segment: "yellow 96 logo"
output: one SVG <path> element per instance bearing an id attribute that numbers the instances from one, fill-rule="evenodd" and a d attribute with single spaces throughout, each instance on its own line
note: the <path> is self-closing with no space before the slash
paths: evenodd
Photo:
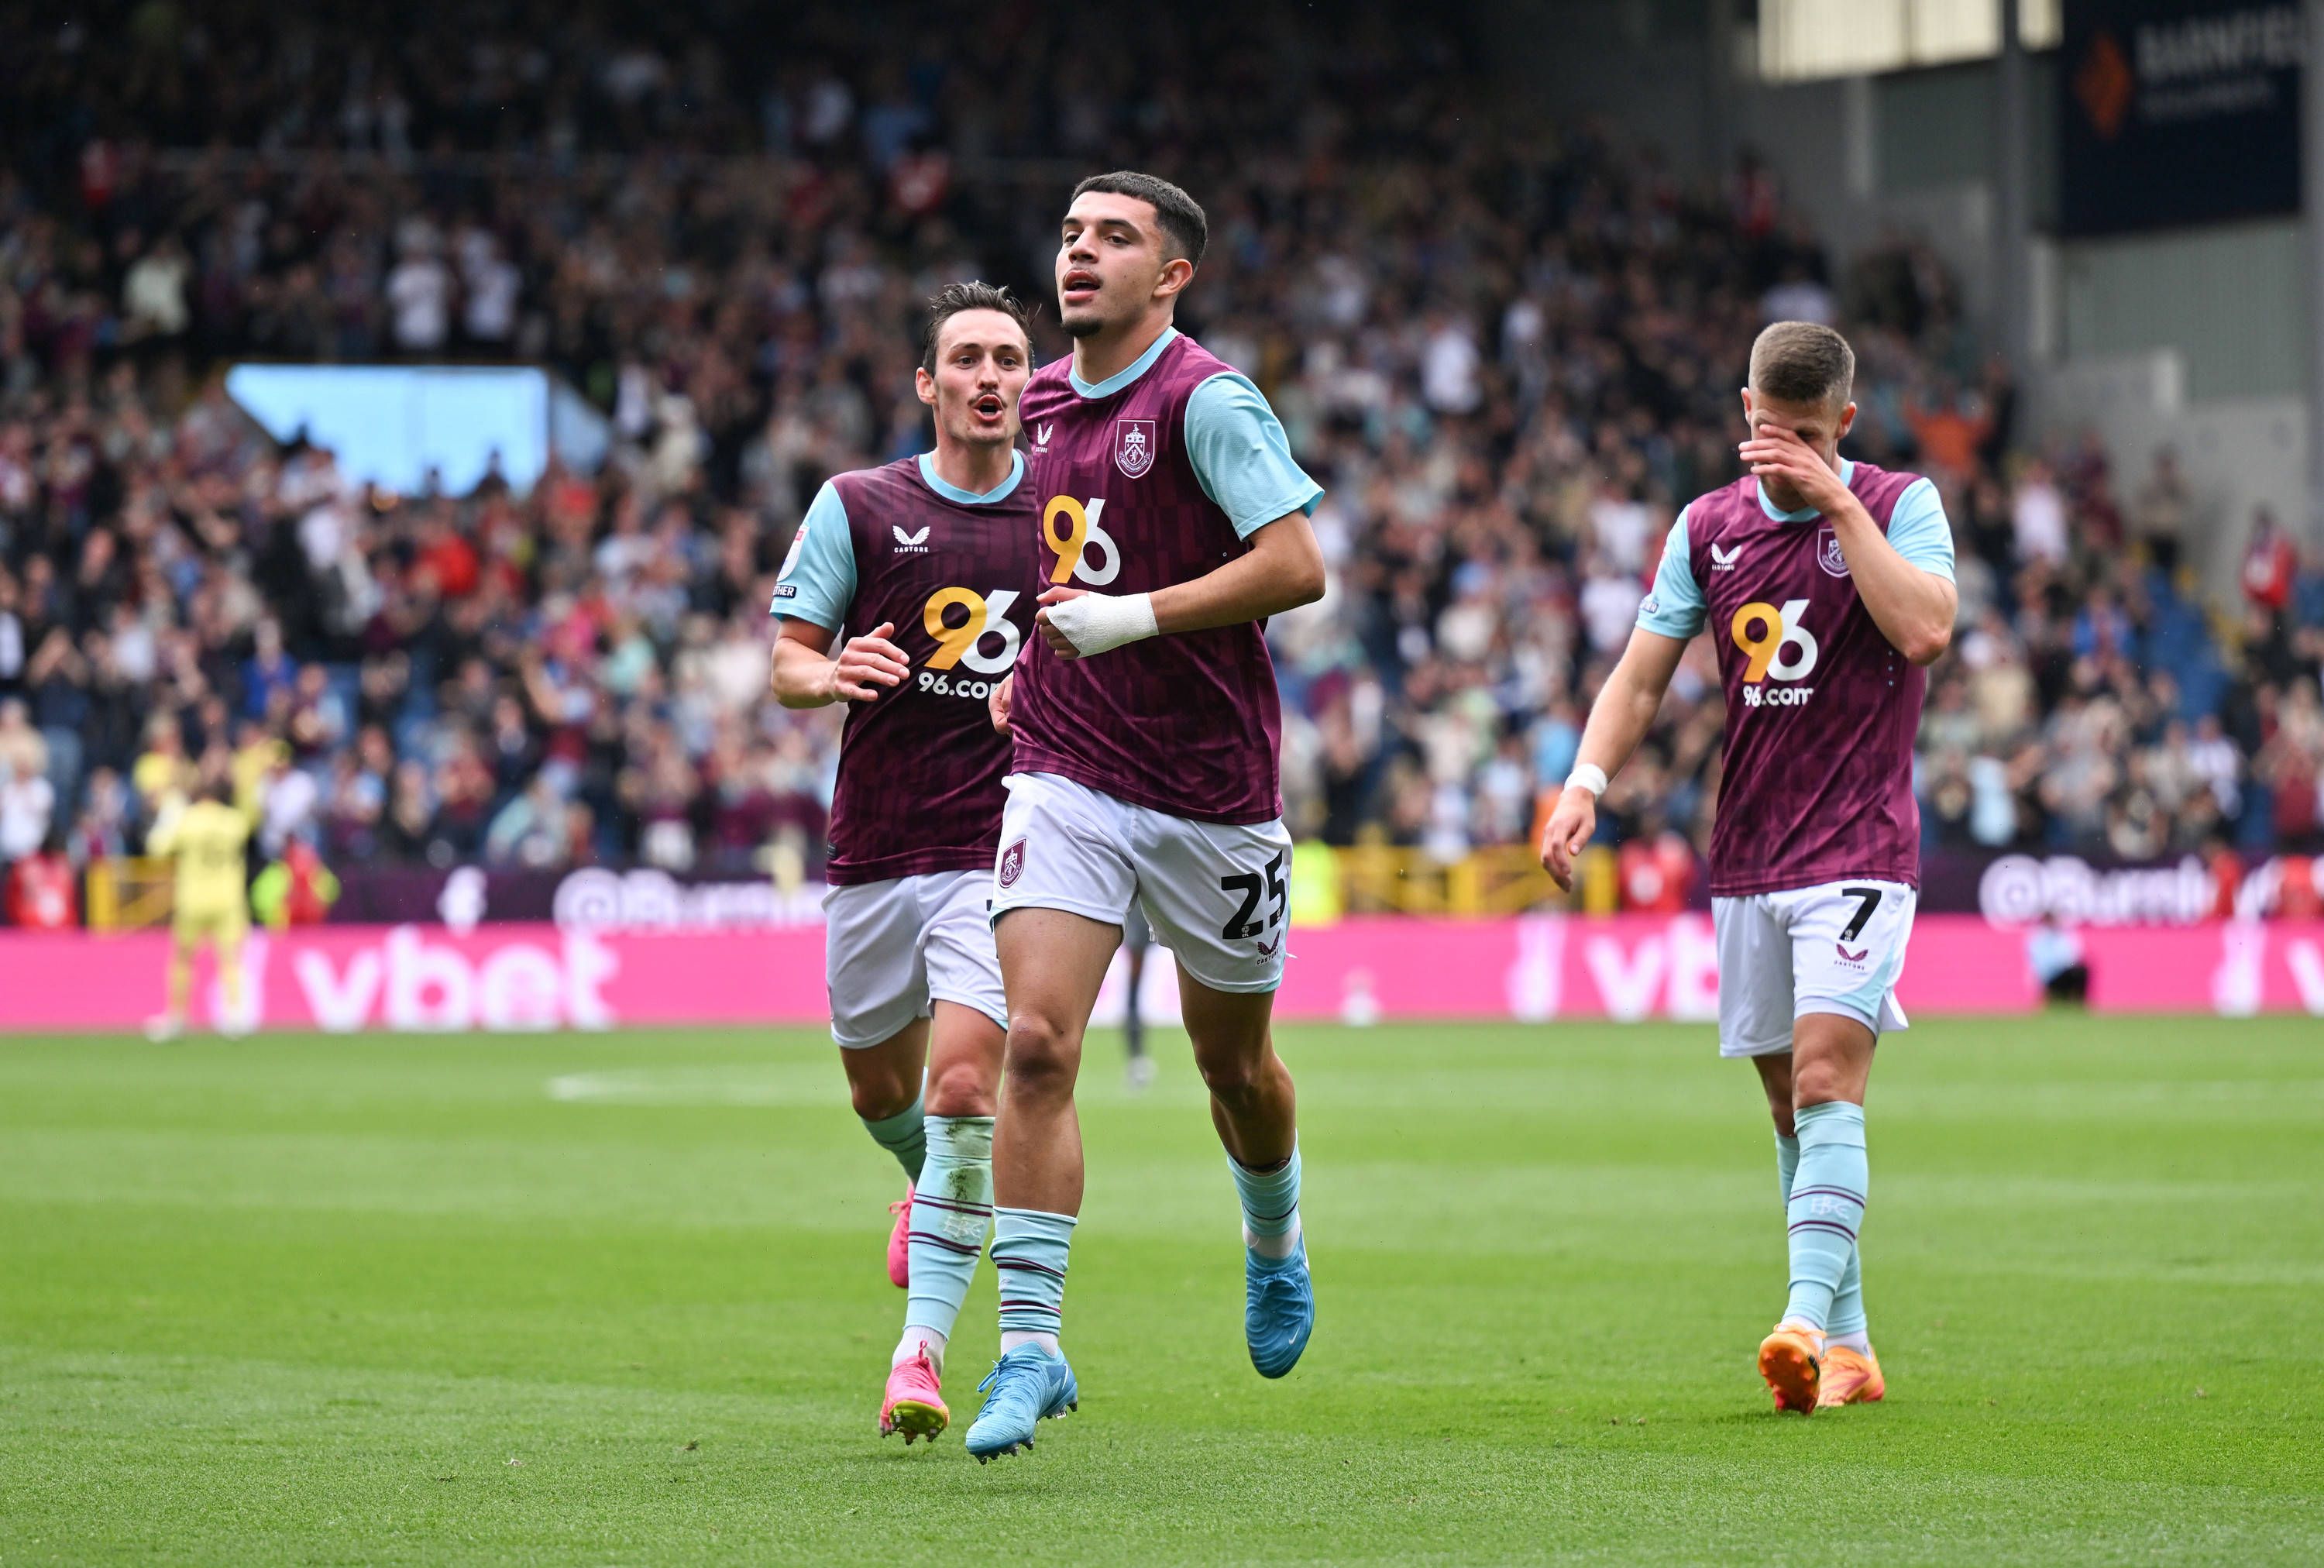
<path id="1" fill-rule="evenodd" d="M 1815 636 L 1801 623 L 1809 601 L 1796 598 L 1778 606 L 1763 601 L 1740 605 L 1730 620 L 1730 637 L 1746 659 L 1742 696 L 1746 706 L 1791 706 L 1803 705 L 1813 695 L 1813 687 L 1784 685 L 1768 688 L 1764 682 L 1793 683 L 1802 681 L 1814 670 L 1821 652 Z"/>
<path id="2" fill-rule="evenodd" d="M 919 672 L 918 687 L 936 694 L 982 697 L 990 694 L 987 681 L 954 680 L 946 673 L 958 668 L 984 676 L 1002 676 L 1011 669 L 1019 652 L 1020 632 L 1006 614 L 1019 595 L 1018 590 L 997 590 L 989 596 L 963 586 L 948 586 L 931 595 L 924 606 L 923 627 L 937 646 Z M 982 646 L 989 636 L 1000 639 L 999 650 L 987 653 Z"/>
<path id="3" fill-rule="evenodd" d="M 1096 497 L 1084 503 L 1068 495 L 1056 495 L 1047 503 L 1042 517 L 1043 538 L 1057 558 L 1049 573 L 1050 584 L 1063 586 L 1071 578 L 1093 587 L 1102 587 L 1115 581 L 1121 565 L 1119 546 L 1099 524 L 1105 500 Z M 1102 555 L 1102 563 L 1092 560 L 1093 550 Z"/>

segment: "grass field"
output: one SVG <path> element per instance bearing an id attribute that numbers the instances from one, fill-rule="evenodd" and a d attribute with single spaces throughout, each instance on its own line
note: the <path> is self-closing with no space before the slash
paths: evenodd
<path id="1" fill-rule="evenodd" d="M 1867 1291 L 1890 1401 L 1803 1420 L 1771 1413 L 1750 1357 L 1782 1302 L 1782 1231 L 1768 1134 L 1748 1068 L 1715 1061 L 1705 1028 L 1559 1027 L 1288 1030 L 1283 1049 L 1299 1077 L 1320 1322 L 1305 1362 L 1283 1384 L 1262 1384 L 1244 1360 L 1232 1198 L 1180 1039 L 1165 1035 L 1157 1088 L 1127 1099 L 1110 1037 L 1095 1040 L 1084 1097 L 1093 1175 L 1066 1305 L 1083 1406 L 1028 1457 L 980 1470 L 958 1445 L 995 1342 L 991 1270 L 982 1271 L 951 1360 L 954 1428 L 933 1452 L 873 1437 L 878 1397 L 901 1306 L 880 1264 L 897 1174 L 849 1117 L 827 1045 L 806 1033 L 198 1041 L 162 1049 L 114 1039 L 0 1041 L 0 1563 L 1386 1562 L 2216 1563 L 2324 1562 L 2324 1026 L 2075 1019 L 1923 1026 L 1885 1049 L 1871 1106 Z"/>

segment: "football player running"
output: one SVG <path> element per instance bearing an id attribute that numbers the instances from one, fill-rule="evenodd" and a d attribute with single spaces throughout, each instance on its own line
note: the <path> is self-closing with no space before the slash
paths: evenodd
<path id="1" fill-rule="evenodd" d="M 935 412 L 935 452 L 837 477 L 822 487 L 795 536 L 776 587 L 773 693 L 788 707 L 848 704 L 831 816 L 826 967 L 834 1031 L 856 1112 L 875 1141 L 896 1156 L 909 1183 L 889 1244 L 889 1276 L 910 1294 L 882 1400 L 879 1432 L 934 1440 L 950 1420 L 939 1389 L 945 1347 L 984 1242 L 991 1209 L 991 1136 L 1006 1012 L 986 905 L 1010 748 L 987 719 L 991 688 L 1005 678 L 1031 631 L 1037 523 L 1016 443 L 1019 400 L 1032 366 L 1024 312 L 1004 291 L 974 282 L 949 285 L 932 300 L 917 393 Z"/>

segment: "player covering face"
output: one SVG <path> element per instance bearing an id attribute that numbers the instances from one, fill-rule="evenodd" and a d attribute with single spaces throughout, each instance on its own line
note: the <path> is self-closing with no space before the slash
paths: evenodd
<path id="1" fill-rule="evenodd" d="M 1141 910 L 1176 963 L 1182 1011 L 1241 1207 L 1247 1340 L 1255 1368 L 1269 1378 L 1287 1373 L 1305 1346 L 1314 1311 L 1299 1213 L 1300 1176 L 1293 1080 L 1271 1046 L 1271 996 L 1282 975 L 1291 844 L 1280 820 L 1278 699 L 1259 623 L 1322 595 L 1324 568 L 1306 515 L 1323 492 L 1297 466 L 1259 390 L 1172 327 L 1176 300 L 1194 275 L 1207 235 L 1203 211 L 1183 190 L 1148 175 L 1123 172 L 1084 180 L 1064 216 L 1056 271 L 1061 320 L 1075 344 L 1071 362 L 1038 372 L 1024 396 L 1031 475 L 1041 509 L 1041 633 L 995 706 L 1016 747 L 991 898 L 1010 1020 L 993 1157 L 1002 1355 L 966 1445 L 981 1459 L 1030 1447 L 1038 1420 L 1071 1409 L 1079 1389 L 1061 1348 L 1063 1292 L 1084 1173 L 1074 1093 L 1087 1020 L 1132 908 Z"/>
<path id="2" fill-rule="evenodd" d="M 1776 323 L 1757 338 L 1743 397 L 1745 477 L 1688 505 L 1678 517 L 1628 646 L 1593 706 L 1572 771 L 1545 827 L 1542 862 L 1567 888 L 1577 855 L 1596 832 L 1597 801 L 1647 731 L 1690 638 L 1708 627 L 1727 695 L 1725 766 L 1709 860 L 1720 962 L 1720 1054 L 1754 1061 L 1775 1124 L 1780 1185 L 1786 1204 L 1790 1296 L 1757 1360 L 1779 1408 L 1801 1411 L 1883 1397 L 1886 1388 L 1866 1330 L 1858 1237 L 1868 1189 L 1863 1100 L 1880 1032 L 1905 1027 L 1895 996 L 1918 887 L 1919 819 L 1910 779 L 1927 666 L 1948 647 L 1956 604 L 1950 527 L 1930 481 L 1841 459 L 1837 446 L 1853 420 L 1853 355 L 1838 333 L 1809 323 Z"/>
<path id="3" fill-rule="evenodd" d="M 936 296 L 916 387 L 935 415 L 934 453 L 834 479 L 810 506 L 777 585 L 773 692 L 788 707 L 849 704 L 833 810 L 826 924 L 832 1024 L 855 1110 L 874 1140 L 895 1155 L 909 1182 L 889 1245 L 890 1277 L 910 1293 L 881 1404 L 880 1431 L 933 1440 L 949 1421 L 939 1387 L 945 1347 L 984 1241 L 991 1215 L 992 1121 L 1006 1016 L 985 900 L 999 830 L 1009 744 L 990 725 L 987 703 L 1029 635 L 1036 522 L 1014 442 L 1031 353 L 1020 309 L 1001 290 L 958 283 Z"/>

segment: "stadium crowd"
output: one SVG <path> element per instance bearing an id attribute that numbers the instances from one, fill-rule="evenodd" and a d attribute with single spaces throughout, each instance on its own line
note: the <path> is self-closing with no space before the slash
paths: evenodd
<path id="1" fill-rule="evenodd" d="M 1315 521 L 1333 569 L 1328 597 L 1271 628 L 1286 697 L 1286 796 L 1295 832 L 1340 844 L 1382 837 L 1445 855 L 1529 838 L 1542 789 L 1565 776 L 1591 694 L 1621 646 L 1677 505 L 1733 475 L 1738 369 L 1765 320 L 1806 317 L 1842 326 L 1861 356 L 1856 456 L 1936 475 L 1960 544 L 1960 633 L 1932 677 L 1920 776 L 1929 843 L 2148 855 L 2180 847 L 2324 848 L 2324 567 L 2258 519 L 2237 604 L 2203 601 L 2175 552 L 2199 506 L 2165 451 L 2144 475 L 2116 474 L 2096 442 L 2034 445 L 2018 427 L 2008 371 L 1981 356 L 1935 256 L 1904 236 L 1851 258 L 1831 255 L 1755 164 L 1693 186 L 1587 127 L 1545 126 L 1448 92 L 1460 42 L 1379 8 L 1323 41 L 1285 22 L 1252 48 L 1249 18 L 1155 17 L 1137 55 L 1082 48 L 1090 23 L 1019 7 L 965 51 L 894 54 L 868 21 L 817 18 L 763 70 L 719 27 L 547 22 L 527 3 L 402 31 L 154 5 L 108 30 L 58 20 L 0 74 L 0 863 L 60 840 L 74 860 L 124 853 L 202 773 L 230 774 L 270 855 L 305 839 L 338 862 L 642 862 L 740 873 L 815 865 L 838 725 L 764 700 L 770 576 L 807 503 L 826 475 L 918 450 L 925 413 L 909 392 L 917 302 L 949 278 L 982 273 L 1044 298 L 1057 214 L 1073 177 L 1102 165 L 1148 165 L 1179 177 L 1210 208 L 1213 247 L 1181 321 L 1266 389 L 1327 498 Z M 271 441 L 226 396 L 217 369 L 239 355 L 299 360 L 518 358 L 549 364 L 608 414 L 615 447 L 601 473 L 551 472 L 528 493 L 389 494 L 351 480 L 327 449 Z M 1608 835 L 1672 844 L 1708 832 L 1722 715 L 1709 648 L 1697 644 L 1650 742 L 1608 798 Z"/>

